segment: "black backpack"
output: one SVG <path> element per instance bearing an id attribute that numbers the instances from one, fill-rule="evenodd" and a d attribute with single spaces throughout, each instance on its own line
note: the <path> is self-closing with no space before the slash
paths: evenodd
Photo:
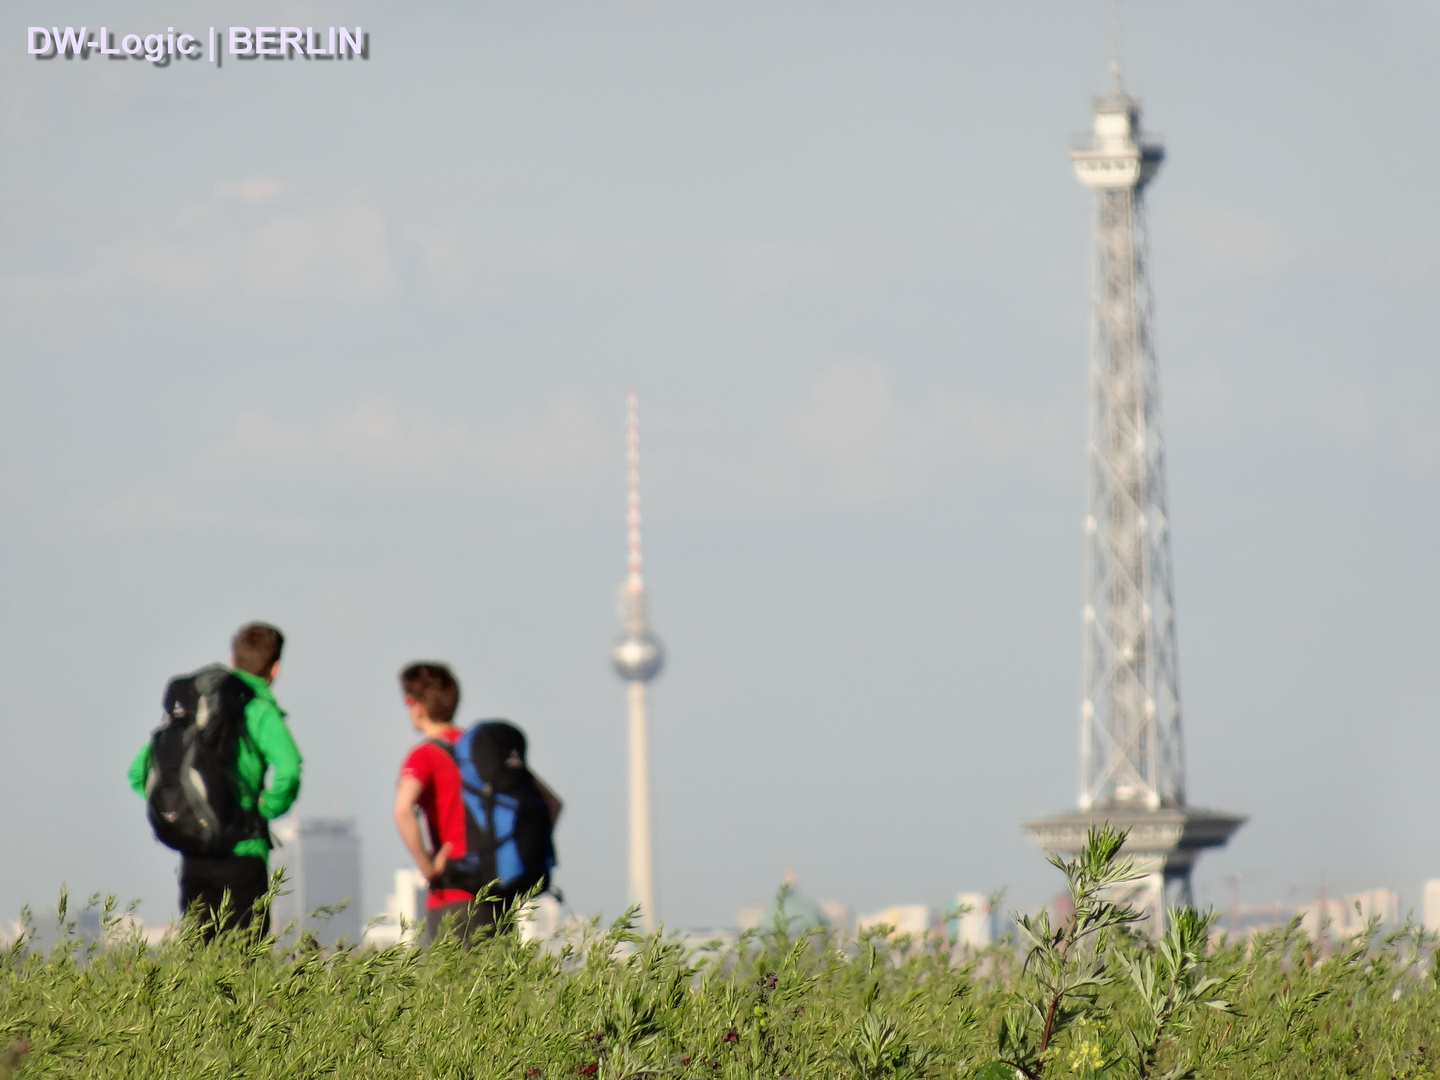
<path id="1" fill-rule="evenodd" d="M 460 770 L 466 814 L 466 856 L 449 864 L 438 884 L 477 893 L 491 885 L 493 897 L 509 902 L 533 888 L 549 889 L 551 872 L 557 864 L 553 842 L 553 822 L 550 809 L 525 761 L 526 737 L 518 728 L 501 719 L 477 723 L 454 743 L 435 741 L 454 758 Z"/>
<path id="2" fill-rule="evenodd" d="M 170 680 L 163 699 L 164 719 L 151 736 L 149 769 L 145 789 L 148 817 L 158 840 L 183 854 L 200 856 L 228 854 L 238 840 L 266 836 L 266 826 L 256 810 L 247 811 L 240 805 L 233 773 L 239 740 L 245 737 L 245 709 L 255 691 L 223 665 L 216 664 Z"/>

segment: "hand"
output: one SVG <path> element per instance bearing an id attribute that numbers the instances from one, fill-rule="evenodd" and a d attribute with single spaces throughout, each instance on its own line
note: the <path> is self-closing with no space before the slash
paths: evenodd
<path id="1" fill-rule="evenodd" d="M 432 881 L 442 874 L 448 862 L 448 858 L 451 852 L 451 845 L 447 842 L 441 846 L 431 859 L 429 872 L 424 873 L 425 878 Z"/>

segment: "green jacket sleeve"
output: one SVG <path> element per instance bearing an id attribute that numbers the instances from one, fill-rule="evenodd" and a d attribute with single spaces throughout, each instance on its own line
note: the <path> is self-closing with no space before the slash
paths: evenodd
<path id="1" fill-rule="evenodd" d="M 252 717 L 247 715 L 247 729 L 266 766 L 270 769 L 267 785 L 260 794 L 259 807 L 261 815 L 268 820 L 286 813 L 297 798 L 301 784 L 302 757 L 281 712 L 274 708 L 265 708 Z"/>
<path id="2" fill-rule="evenodd" d="M 129 784 L 137 795 L 144 796 L 146 780 L 150 763 L 150 744 L 147 742 L 136 755 L 129 766 L 128 775 Z"/>

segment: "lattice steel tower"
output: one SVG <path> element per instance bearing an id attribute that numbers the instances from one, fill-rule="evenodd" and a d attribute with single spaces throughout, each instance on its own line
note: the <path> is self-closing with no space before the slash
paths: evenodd
<path id="1" fill-rule="evenodd" d="M 1190 872 L 1199 849 L 1223 845 L 1245 818 L 1187 807 L 1159 382 L 1152 337 L 1143 195 L 1163 160 L 1163 148 L 1141 130 L 1139 103 L 1122 88 L 1118 60 L 1112 57 L 1109 89 L 1093 103 L 1093 133 L 1070 154 L 1077 176 L 1094 192 L 1094 252 L 1088 467 L 1089 510 L 1085 521 L 1084 694 L 1081 709 L 1081 780 L 1078 812 L 1025 823 L 1037 841 L 1050 850 L 1076 851 L 1090 822 L 1108 820 L 1131 831 L 1127 847 L 1148 873 L 1133 899 L 1146 908 L 1158 928 L 1168 905 L 1191 903 Z"/>

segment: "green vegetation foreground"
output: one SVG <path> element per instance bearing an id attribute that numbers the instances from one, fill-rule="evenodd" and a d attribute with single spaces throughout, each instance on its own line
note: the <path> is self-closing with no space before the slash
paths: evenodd
<path id="1" fill-rule="evenodd" d="M 0 958 L 0 1077 L 168 1078 L 515 1078 L 878 1078 L 1219 1077 L 1433 1077 L 1433 1047 L 1440 1036 L 1440 996 L 1423 936 L 1413 927 L 1382 941 L 1370 937 L 1323 949 L 1292 927 L 1233 948 L 1210 940 L 1209 917 L 1179 911 L 1166 938 L 1153 943 L 1133 932 L 1134 914 L 1104 898 L 1133 873 L 1118 853 L 1121 837 L 1101 830 L 1066 872 L 1076 913 L 1056 927 L 1043 915 L 1021 921 L 1020 938 L 958 961 L 943 941 L 912 947 L 871 937 L 843 952 L 817 937 L 756 936 L 724 956 L 698 960 L 673 942 L 634 935 L 623 920 L 558 955 L 505 933 L 464 952 L 447 940 L 426 949 L 324 950 L 311 940 L 283 954 L 256 931 L 224 933 L 207 945 L 193 925 L 153 949 L 136 940 L 100 949 L 70 940 L 44 955 L 17 945 Z"/>

